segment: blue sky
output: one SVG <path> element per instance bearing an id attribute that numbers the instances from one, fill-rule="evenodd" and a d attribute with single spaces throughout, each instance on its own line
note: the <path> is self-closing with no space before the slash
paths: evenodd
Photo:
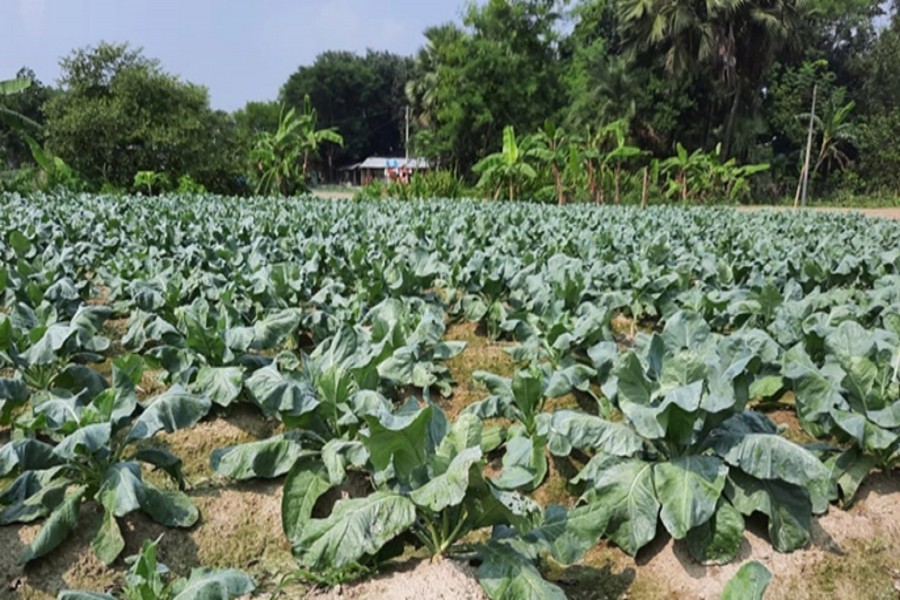
<path id="1" fill-rule="evenodd" d="M 28 65 L 43 82 L 55 82 L 59 74 L 58 60 L 75 48 L 106 41 L 127 42 L 143 47 L 146 55 L 161 60 L 165 69 L 187 80 L 209 87 L 213 107 L 230 110 L 243 106 L 246 101 L 272 99 L 289 75 L 301 64 L 310 64 L 321 51 L 336 49 L 362 52 L 370 48 L 412 55 L 422 44 L 424 28 L 459 18 L 466 0 L 209 0 L 0 0 L 0 78 L 12 77 L 20 67 Z"/>

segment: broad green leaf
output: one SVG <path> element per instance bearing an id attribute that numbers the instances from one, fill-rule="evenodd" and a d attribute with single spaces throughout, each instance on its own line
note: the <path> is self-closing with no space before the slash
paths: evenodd
<path id="1" fill-rule="evenodd" d="M 130 441 L 148 439 L 161 430 L 169 433 L 192 426 L 205 416 L 211 407 L 211 403 L 208 398 L 194 395 L 189 393 L 178 385 L 150 401 L 149 405 L 135 421 L 125 440 Z"/>
<path id="2" fill-rule="evenodd" d="M 493 542 L 478 546 L 478 553 L 482 561 L 477 572 L 477 577 L 486 595 L 492 600 L 565 600 L 565 593 L 557 586 L 545 580 L 531 560 L 506 544 Z"/>
<path id="3" fill-rule="evenodd" d="M 503 457 L 501 474 L 493 483 L 500 489 L 510 490 L 522 488 L 533 489 L 539 486 L 545 478 L 548 470 L 548 465 L 545 452 L 546 442 L 544 438 L 540 437 L 533 438 L 523 434 L 515 436 L 507 440 L 505 452 Z"/>
<path id="4" fill-rule="evenodd" d="M 121 553 L 124 549 L 125 543 L 114 514 L 108 510 L 105 510 L 101 520 L 101 525 L 91 543 L 92 550 L 99 560 L 107 565 L 113 562 Z"/>
<path id="5" fill-rule="evenodd" d="M 662 506 L 660 516 L 667 529 L 675 539 L 683 539 L 690 530 L 708 521 L 714 513 L 724 487 L 728 470 L 725 464 L 717 457 L 703 456 L 685 456 L 654 465 L 653 477 L 657 496 Z"/>
<path id="6" fill-rule="evenodd" d="M 366 555 L 373 555 L 387 543 L 411 527 L 415 521 L 416 515 L 415 507 L 410 500 L 400 495 L 386 492 L 377 492 L 364 498 L 339 500 L 335 505 L 331 514 L 326 519 L 311 519 L 300 532 L 295 547 L 299 561 L 307 567 L 317 569 L 337 569 L 356 562 Z"/>
<path id="7" fill-rule="evenodd" d="M 64 462 L 52 446 L 40 441 L 28 438 L 9 442 L 0 447 L 0 477 L 6 477 L 15 470 L 26 471 L 46 469 L 59 465 Z"/>
<path id="8" fill-rule="evenodd" d="M 527 541 L 545 545 L 555 560 L 567 565 L 576 563 L 588 551 L 596 545 L 606 530 L 610 513 L 602 503 L 594 502 L 568 509 L 555 505 L 548 506 L 545 512 L 543 522 L 522 537 Z"/>
<path id="9" fill-rule="evenodd" d="M 481 451 L 479 446 L 466 448 L 454 458 L 445 472 L 433 478 L 423 486 L 410 492 L 409 497 L 416 506 L 428 509 L 434 513 L 440 512 L 449 507 L 457 506 L 463 502 L 469 485 L 470 475 L 479 476 L 481 465 Z"/>
<path id="10" fill-rule="evenodd" d="M 589 503 L 600 503 L 608 510 L 609 518 L 607 537 L 632 556 L 655 537 L 658 518 L 661 506 L 657 499 L 653 481 L 653 464 L 636 459 L 613 459 L 608 461 L 595 480 L 592 487 L 586 495 Z"/>
<path id="11" fill-rule="evenodd" d="M 426 436 L 432 414 L 432 406 L 427 406 L 416 413 L 402 416 L 385 413 L 378 417 L 366 416 L 370 431 L 362 440 L 369 452 L 373 466 L 379 471 L 383 471 L 393 465 L 396 475 L 401 482 L 408 483 L 415 472 L 424 468 L 426 461 Z"/>
<path id="12" fill-rule="evenodd" d="M 68 590 L 62 590 L 57 596 L 56 600 L 116 600 L 116 598 L 109 594 L 80 591 Z"/>
<path id="13" fill-rule="evenodd" d="M 214 450 L 211 457 L 211 467 L 218 475 L 238 480 L 257 478 L 276 478 L 288 472 L 303 454 L 302 446 L 297 440 L 281 435 L 267 439 Z"/>
<path id="14" fill-rule="evenodd" d="M 316 503 L 332 486 L 322 464 L 309 458 L 298 460 L 289 472 L 286 478 L 283 492 L 281 512 L 283 529 L 288 539 L 295 544 L 311 517 Z"/>
<path id="15" fill-rule="evenodd" d="M 144 503 L 144 485 L 141 478 L 140 464 L 133 462 L 123 462 L 110 466 L 104 473 L 96 498 L 103 507 L 117 517 L 122 517 L 133 511 L 138 510 Z"/>
<path id="16" fill-rule="evenodd" d="M 763 565 L 755 560 L 744 565 L 726 585 L 720 600 L 762 600 L 772 578 L 771 572 Z"/>
<path id="17" fill-rule="evenodd" d="M 720 501 L 719 506 L 712 518 L 701 525 L 689 531 L 686 537 L 687 546 L 693 558 L 703 564 L 728 564 L 736 558 L 743 538 L 744 528 L 744 520 L 741 514 L 727 501 Z"/>
<path id="18" fill-rule="evenodd" d="M 85 426 L 75 431 L 63 439 L 54 449 L 54 453 L 57 457 L 71 461 L 80 455 L 91 455 L 108 452 L 111 435 L 111 423 L 99 423 Z"/>
<path id="19" fill-rule="evenodd" d="M 829 351 L 843 360 L 849 360 L 855 357 L 862 357 L 868 354 L 875 344 L 872 334 L 854 321 L 848 321 L 843 322 L 828 334 L 825 339 L 826 347 Z"/>
<path id="20" fill-rule="evenodd" d="M 759 480 L 741 473 L 732 471 L 729 476 L 729 482 L 726 486 L 726 492 L 735 508 L 745 516 L 749 516 L 756 512 L 761 512 L 769 517 L 768 530 L 771 544 L 780 552 L 791 552 L 808 545 L 810 538 L 812 506 L 809 495 L 804 488 L 776 480 Z"/>
<path id="21" fill-rule="evenodd" d="M 828 470 L 815 455 L 802 447 L 777 435 L 752 433 L 747 435 L 724 455 L 725 460 L 730 464 L 738 467 L 747 473 L 759 479 L 767 479 L 782 480 L 795 485 L 805 486 L 815 481 L 827 479 L 829 475 Z"/>
<path id="22" fill-rule="evenodd" d="M 172 588 L 173 600 L 228 600 L 235 597 L 248 595 L 254 593 L 255 585 L 252 579 L 241 571 L 233 569 L 217 570 L 199 568 L 192 570 L 189 578 L 178 582 Z"/>
<path id="23" fill-rule="evenodd" d="M 301 416 L 311 412 L 320 404 L 310 384 L 291 373 L 280 373 L 276 365 L 256 370 L 245 382 L 246 387 L 252 397 L 265 413 L 271 416 L 284 415 L 295 417 Z"/>
<path id="24" fill-rule="evenodd" d="M 199 520 L 199 510 L 187 495 L 179 491 L 161 490 L 145 483 L 143 501 L 141 507 L 143 512 L 159 524 L 169 527 L 178 527 L 185 528 L 193 526 Z"/>
<path id="25" fill-rule="evenodd" d="M 211 367 L 205 366 L 199 370 L 196 381 L 191 385 L 191 390 L 200 395 L 210 398 L 214 404 L 227 407 L 239 397 L 243 384 L 243 370 L 239 367 Z"/>
<path id="26" fill-rule="evenodd" d="M 45 522 L 33 541 L 25 550 L 20 559 L 20 564 L 26 564 L 35 559 L 45 556 L 59 546 L 62 542 L 66 540 L 77 524 L 82 499 L 86 491 L 86 487 L 82 486 L 73 490 L 59 506 L 53 512 Z"/>

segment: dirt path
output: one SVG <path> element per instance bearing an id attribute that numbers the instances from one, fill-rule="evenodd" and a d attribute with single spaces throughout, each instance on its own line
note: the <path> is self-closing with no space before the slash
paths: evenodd
<path id="1" fill-rule="evenodd" d="M 823 212 L 854 213 L 860 213 L 868 217 L 877 218 L 895 219 L 900 219 L 900 207 L 884 208 L 850 208 L 828 207 L 816 207 L 802 210 L 811 210 Z M 743 212 L 754 212 L 767 210 L 782 211 L 794 210 L 790 207 L 784 206 L 742 206 L 737 209 Z"/>

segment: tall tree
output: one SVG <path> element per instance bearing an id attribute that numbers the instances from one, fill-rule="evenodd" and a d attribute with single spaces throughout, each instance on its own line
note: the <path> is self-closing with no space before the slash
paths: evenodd
<path id="1" fill-rule="evenodd" d="M 725 126 L 722 135 L 722 158 L 730 156 L 737 119 L 744 103 L 759 104 L 763 79 L 782 48 L 797 41 L 794 35 L 803 22 L 805 0 L 620 0 L 618 5 L 623 37 L 631 54 L 660 51 L 664 52 L 667 71 L 678 76 L 703 69 L 714 83 L 721 111 L 725 113 Z"/>
<path id="2" fill-rule="evenodd" d="M 165 172 L 173 181 L 184 175 L 190 175 L 213 191 L 230 191 L 240 172 L 223 175 L 221 169 L 239 166 L 232 160 L 231 150 L 236 142 L 232 134 L 235 126 L 228 116 L 210 110 L 207 89 L 184 81 L 163 71 L 159 63 L 127 45 L 101 43 L 97 46 L 77 50 L 61 61 L 61 90 L 45 105 L 47 146 L 94 186 L 110 183 L 121 188 L 129 188 L 137 171 Z M 207 179 L 213 171 L 218 174 L 214 180 Z"/>
<path id="3" fill-rule="evenodd" d="M 392 156 L 403 155 L 404 147 L 406 94 L 405 87 L 412 74 L 413 59 L 384 52 L 369 51 L 364 57 L 350 52 L 330 51 L 318 56 L 312 65 L 301 66 L 282 87 L 280 98 L 286 105 L 302 110 L 305 96 L 309 96 L 313 105 L 317 107 L 322 128 L 338 128 L 344 137 L 344 146 L 329 145 L 324 154 L 326 170 L 332 177 L 336 169 L 347 164 L 360 161 L 371 155 Z"/>

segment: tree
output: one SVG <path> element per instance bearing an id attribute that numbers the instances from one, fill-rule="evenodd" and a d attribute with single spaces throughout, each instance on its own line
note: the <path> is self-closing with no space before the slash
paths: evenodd
<path id="1" fill-rule="evenodd" d="M 258 179 L 256 189 L 257 194 L 279 194 L 289 196 L 306 189 L 309 163 L 309 157 L 317 154 L 319 146 L 325 141 L 340 145 L 344 142 L 335 129 L 317 129 L 317 113 L 312 107 L 308 96 L 304 100 L 304 111 L 299 114 L 295 108 L 283 109 L 276 132 L 262 132 L 258 136 L 250 156 L 255 164 Z"/>
<path id="2" fill-rule="evenodd" d="M 730 156 L 736 124 L 745 96 L 750 94 L 755 98 L 761 87 L 761 83 L 780 50 L 796 41 L 794 34 L 801 26 L 805 15 L 802 0 L 619 0 L 619 14 L 623 36 L 630 55 L 663 50 L 667 71 L 676 76 L 701 70 L 707 72 L 721 108 L 727 110 L 722 138 L 722 158 Z"/>
<path id="3" fill-rule="evenodd" d="M 529 161 L 535 159 L 537 155 L 534 143 L 526 137 L 520 144 L 516 137 L 513 126 L 506 126 L 503 132 L 503 144 L 500 152 L 489 155 L 480 161 L 473 167 L 473 171 L 481 176 L 478 184 L 480 188 L 493 190 L 493 198 L 497 200 L 505 188 L 508 192 L 508 199 L 512 202 L 525 184 L 536 179 L 538 174 Z"/>
<path id="4" fill-rule="evenodd" d="M 43 105 L 52 94 L 52 90 L 40 82 L 33 71 L 27 68 L 21 68 L 14 79 L 0 82 L 0 155 L 7 165 L 14 168 L 33 161 L 29 146 L 23 134 L 38 138 L 42 137 L 42 127 L 43 115 L 41 111 Z"/>
<path id="5" fill-rule="evenodd" d="M 219 178 L 224 164 L 230 169 L 239 167 L 232 154 L 236 141 L 233 122 L 210 109 L 207 90 L 164 72 L 157 61 L 144 57 L 140 50 L 131 49 L 127 44 L 103 44 L 77 50 L 61 61 L 61 90 L 45 105 L 47 146 L 97 188 L 106 182 L 122 189 L 130 187 L 138 170 L 165 173 L 173 180 L 187 174 L 214 191 L 227 191 L 231 181 L 236 181 L 241 171 L 227 174 L 225 183 Z M 219 176 L 210 180 L 210 172 L 218 172 Z"/>
<path id="6" fill-rule="evenodd" d="M 344 146 L 331 145 L 326 149 L 324 160 L 328 176 L 332 178 L 337 168 L 346 164 L 358 162 L 371 155 L 390 156 L 404 155 L 404 147 L 406 95 L 405 88 L 412 75 L 413 59 L 388 53 L 370 51 L 362 57 L 350 52 L 329 51 L 318 56 L 312 65 L 300 67 L 281 88 L 280 99 L 287 106 L 302 110 L 306 95 L 318 109 L 323 128 L 337 128 L 343 133 Z"/>
<path id="7" fill-rule="evenodd" d="M 503 125 L 508 124 L 520 131 L 537 131 L 547 118 L 554 119 L 566 102 L 561 80 L 560 35 L 556 28 L 560 18 L 555 2 L 547 0 L 490 0 L 482 5 L 471 3 L 461 26 L 451 24 L 426 31 L 428 43 L 418 62 L 420 71 L 413 85 L 414 94 L 422 101 L 414 103 L 418 123 L 428 129 L 416 138 L 427 143 L 430 157 L 461 172 L 468 171 L 484 154 L 496 149 Z"/>
<path id="8" fill-rule="evenodd" d="M 563 174 L 570 156 L 570 145 L 567 133 L 562 129 L 555 126 L 552 121 L 546 120 L 542 129 L 535 136 L 536 147 L 534 153 L 537 159 L 549 167 L 553 179 L 558 205 L 562 206 L 567 203 L 567 197 L 563 179 Z"/>

